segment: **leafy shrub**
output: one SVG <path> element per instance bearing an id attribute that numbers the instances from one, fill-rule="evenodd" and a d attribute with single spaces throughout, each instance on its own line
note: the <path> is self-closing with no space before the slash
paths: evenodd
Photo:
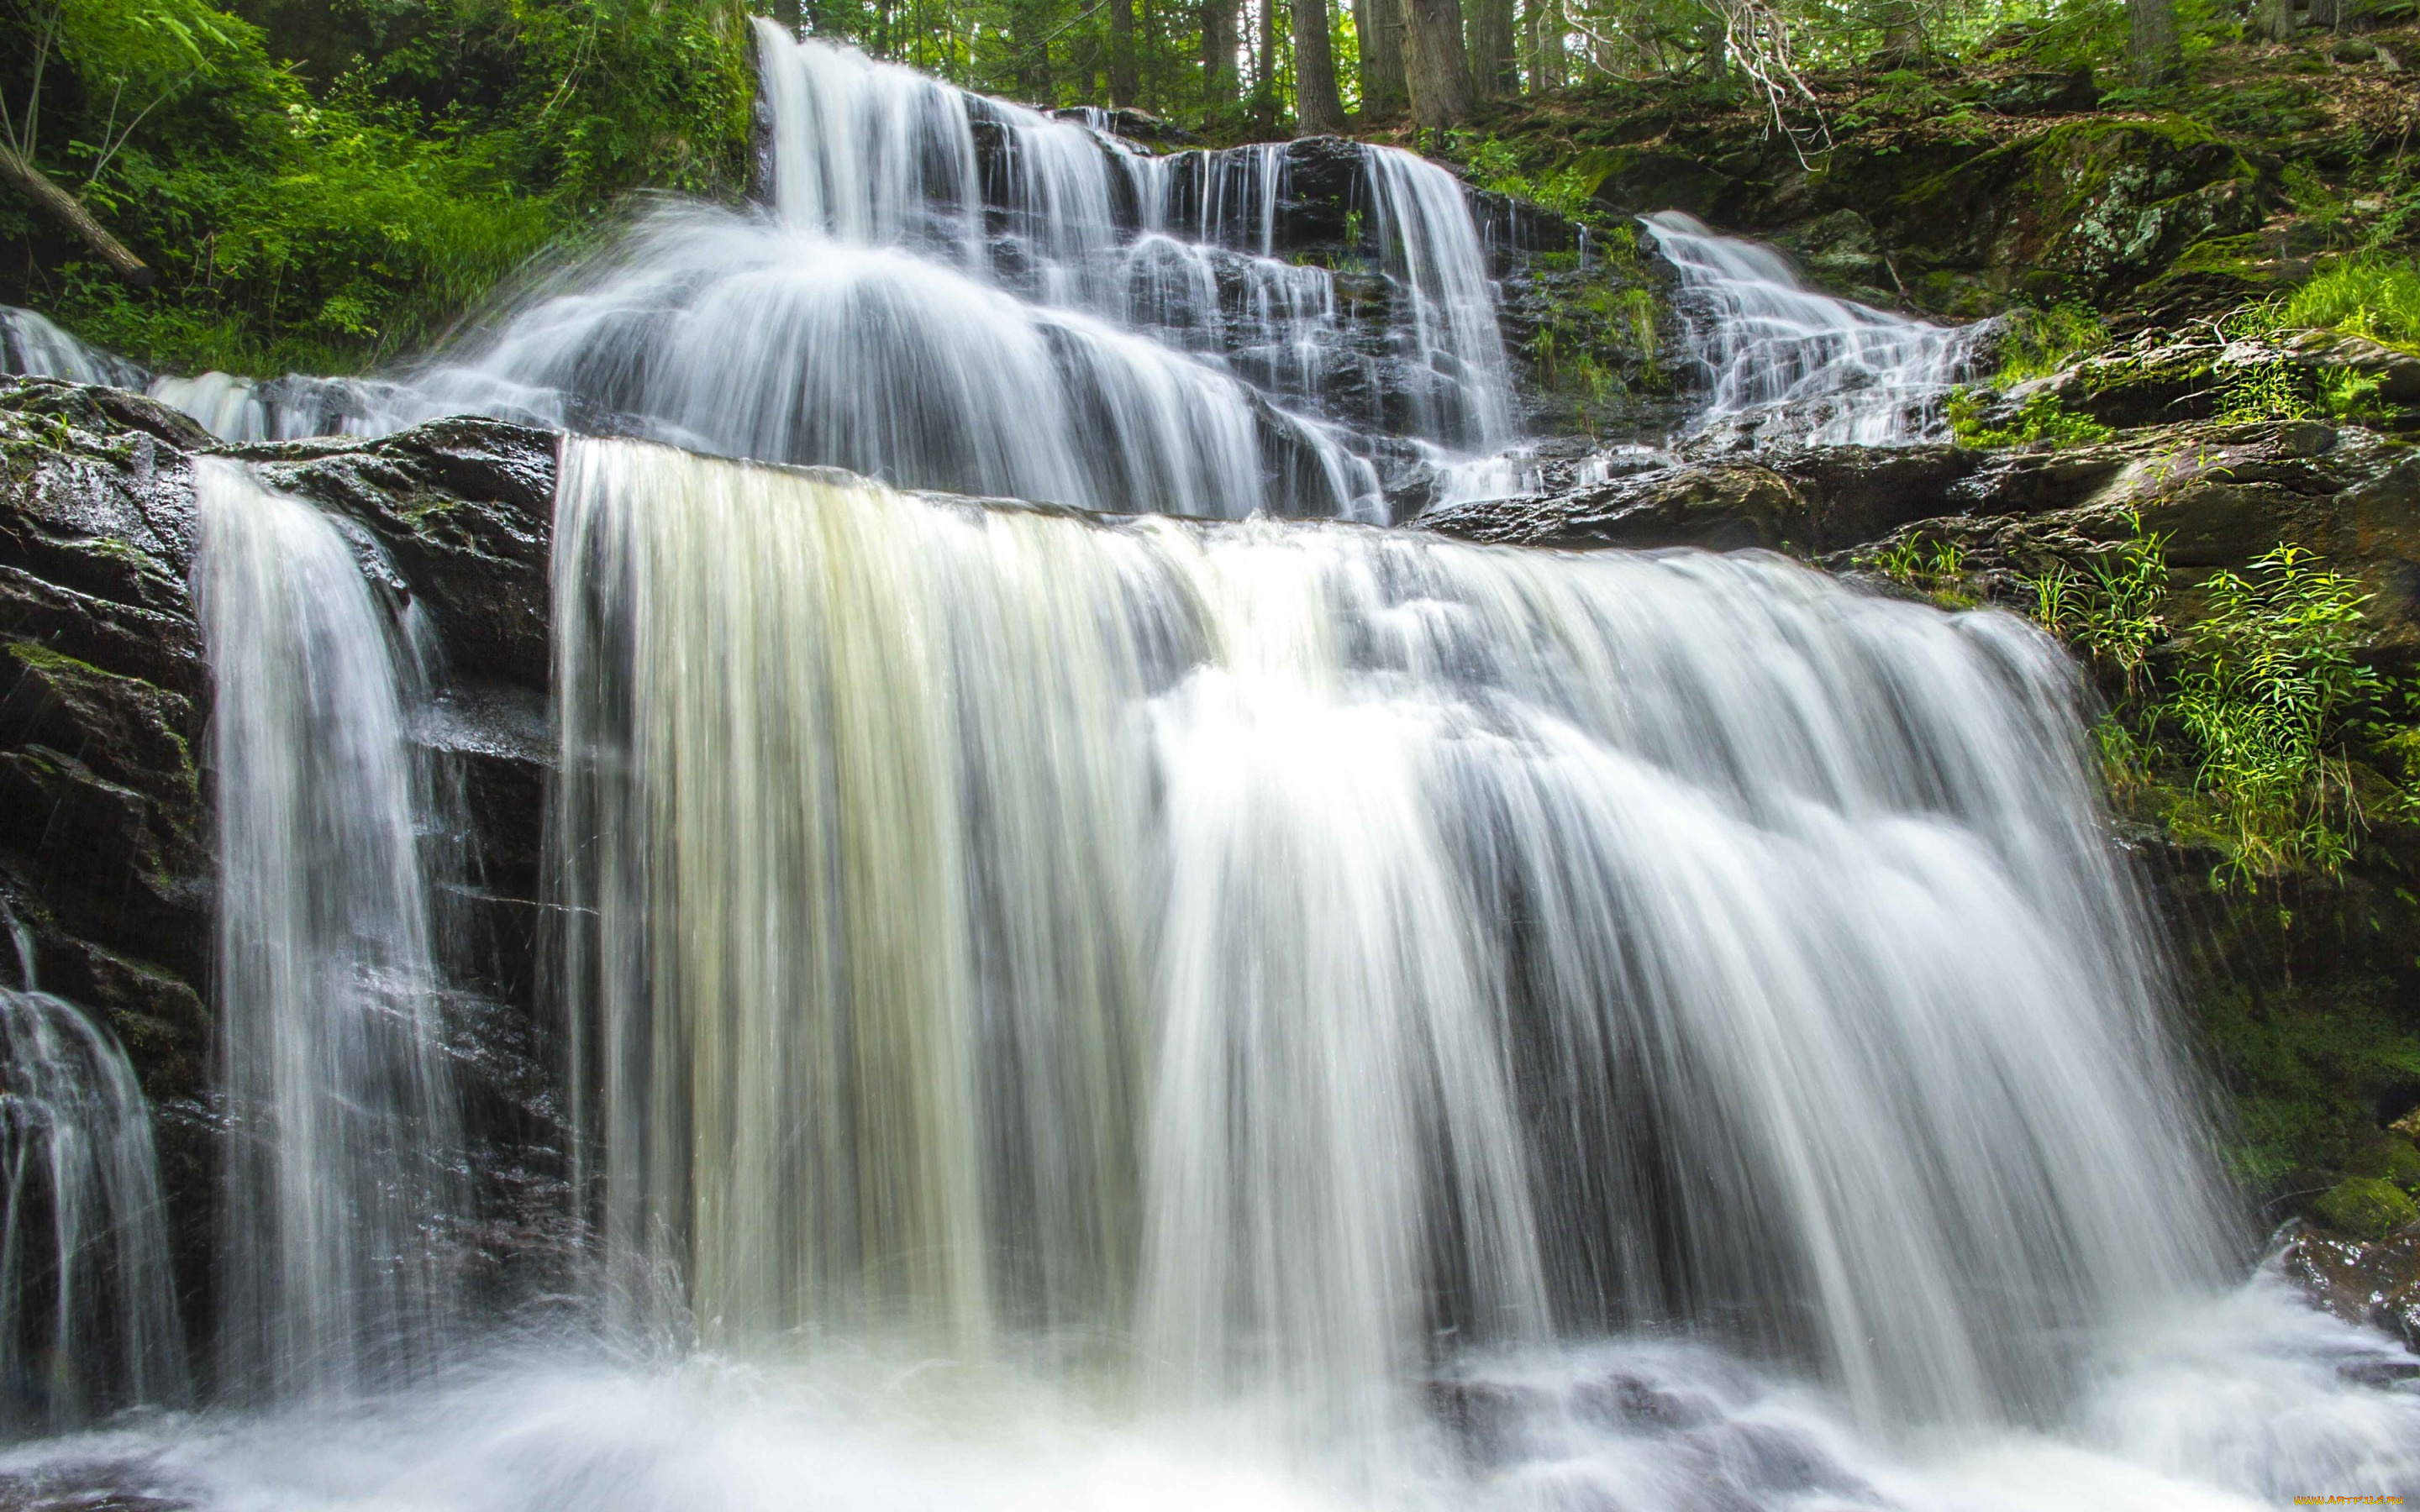
<path id="1" fill-rule="evenodd" d="M 1998 345 L 1999 366 L 1993 379 L 1994 386 L 2007 387 L 2028 378 L 2055 374 L 2074 359 L 2102 350 L 2110 344 L 2110 333 L 2098 313 L 2080 303 L 2068 302 L 2045 308 L 2016 310 L 2006 318 Z"/>
<path id="2" fill-rule="evenodd" d="M 2355 733 L 2370 744 L 2396 734 L 2359 721 L 2396 691 L 2363 659 L 2367 595 L 2356 579 L 2326 568 L 2305 548 L 2283 544 L 2254 562 L 2244 575 L 2222 569 L 2208 581 L 2206 611 L 2183 630 L 2182 656 L 2155 679 L 2153 659 L 2171 634 L 2165 536 L 2143 530 L 2137 517 L 2129 537 L 2082 573 L 2059 563 L 2024 581 L 2034 597 L 2033 617 L 2115 678 L 2118 702 L 2098 733 L 2113 783 L 2121 790 L 2171 787 L 2157 806 L 2172 833 L 2220 854 L 2211 878 L 2223 891 L 2293 873 L 2334 875 L 2350 857 L 2366 818 L 2356 802 L 2347 747 Z"/>
<path id="3" fill-rule="evenodd" d="M 2281 362 L 2242 365 L 2227 372 L 2222 379 L 2218 419 L 2233 423 L 2289 421 L 2316 418 L 2322 409 L 2306 392 L 2305 382 L 2298 373 Z"/>
<path id="4" fill-rule="evenodd" d="M 2208 833 L 2225 855 L 2216 875 L 2223 884 L 2245 883 L 2292 871 L 2336 872 L 2350 856 L 2361 817 L 2341 745 L 2348 716 L 2385 692 L 2384 680 L 2361 658 L 2366 594 L 2356 579 L 2323 567 L 2304 548 L 2284 544 L 2252 563 L 2249 576 L 2222 570 L 2206 584 L 2211 608 L 2191 630 L 2191 659 L 2167 710 L 2196 748 L 2195 786 L 2212 804 Z"/>
<path id="5" fill-rule="evenodd" d="M 2055 394 L 2039 391 L 2023 401 L 2009 424 L 1995 426 L 1985 421 L 1980 398 L 1970 391 L 1961 390 L 1951 394 L 1946 409 L 1952 434 L 1961 443 L 1977 447 L 2000 447 L 2024 444 L 2076 445 L 2109 440 L 2115 433 L 2109 426 L 2069 409 Z"/>
<path id="6" fill-rule="evenodd" d="M 269 374 L 290 368 L 341 372 L 429 340 L 549 240 L 580 229 L 621 192 L 647 185 L 707 193 L 734 190 L 746 171 L 751 94 L 745 15 L 732 0 L 401 0 L 360 12 L 332 6 L 322 23 L 369 27 L 353 42 L 377 47 L 375 62 L 358 56 L 317 96 L 271 54 L 262 30 L 201 0 L 16 0 L 45 27 L 31 43 L 0 39 L 0 92 L 18 107 L 30 99 L 34 66 L 52 54 L 72 67 L 46 74 L 39 162 L 160 271 L 157 287 L 130 291 L 80 254 L 64 262 L 50 306 L 82 335 L 154 365 Z M 0 213 L 0 236 L 29 224 Z"/>

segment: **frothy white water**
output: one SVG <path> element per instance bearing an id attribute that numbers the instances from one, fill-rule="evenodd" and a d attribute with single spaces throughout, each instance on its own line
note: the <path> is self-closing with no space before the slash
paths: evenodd
<path id="1" fill-rule="evenodd" d="M 187 1379 L 147 1107 L 123 1050 L 113 1036 L 70 1002 L 38 989 L 31 938 L 0 908 L 16 950 L 19 988 L 0 988 L 0 1181 L 6 1182 L 6 1216 L 0 1216 L 0 1420 L 11 1428 L 64 1429 L 129 1405 L 179 1406 L 187 1395 Z"/>
<path id="2" fill-rule="evenodd" d="M 1759 243 L 1715 235 L 1689 215 L 1667 210 L 1644 218 L 1655 246 L 1678 274 L 1677 308 L 1712 393 L 1700 424 L 1754 420 L 1768 436 L 1821 443 L 1897 444 L 1936 438 L 1945 432 L 1944 399 L 1972 356 L 1972 328 L 1944 327 L 1842 300 L 1808 288 L 1781 254 Z"/>
<path id="3" fill-rule="evenodd" d="M 240 465 L 209 457 L 195 463 L 200 526 L 194 588 L 215 687 L 209 757 L 219 833 L 217 978 L 226 1180 L 219 1257 L 221 1388 L 240 1396 L 341 1393 L 409 1380 L 437 1357 L 448 1326 L 455 1283 L 436 1256 L 442 1225 L 465 1212 L 458 1107 L 441 1052 L 427 890 L 416 823 L 419 786 L 405 736 L 409 703 L 419 676 L 415 650 L 375 599 L 366 571 L 373 549 L 306 503 L 267 490 Z"/>
<path id="4" fill-rule="evenodd" d="M 448 1384 L 331 1413 L 291 1412 L 244 1420 L 201 1418 L 0 1452 L 0 1476 L 58 1494 L 106 1489 L 205 1509 L 324 1508 L 334 1512 L 697 1512 L 740 1506 L 758 1512 L 884 1512 L 1266 1508 L 1281 1512 L 2251 1512 L 2309 1495 L 2420 1496 L 2420 1395 L 2362 1384 L 2335 1367 L 2380 1356 L 2383 1344 L 2260 1288 L 2183 1309 L 2095 1361 L 2106 1384 L 2049 1430 L 1977 1429 L 1886 1443 L 1857 1429 L 1820 1390 L 1762 1365 L 1675 1338 L 1599 1340 L 1480 1360 L 1429 1388 L 1435 1417 L 1310 1454 L 1240 1434 L 1218 1415 L 1142 1409 L 1109 1381 L 830 1343 L 767 1359 L 707 1355 L 637 1366 L 583 1353 L 494 1362 Z"/>
<path id="5" fill-rule="evenodd" d="M 185 413 L 220 440 L 240 443 L 270 440 L 271 417 L 260 394 L 260 386 L 252 379 L 214 370 L 192 378 L 162 377 L 152 379 L 146 391 L 148 396 Z"/>
<path id="6" fill-rule="evenodd" d="M 0 304 L 0 373 L 58 378 L 77 382 L 140 388 L 145 378 L 139 365 L 86 345 L 35 311 Z"/>
<path id="7" fill-rule="evenodd" d="M 2211 1286 L 2225 1250 L 2186 1097 L 2161 1050 L 2141 909 L 2102 834 L 2063 658 L 2019 621 L 1873 601 L 1773 557 L 1515 555 L 1342 527 L 1103 525 L 1032 511 L 955 508 L 860 486 L 599 441 L 568 449 L 558 518 L 560 852 L 571 905 L 575 1081 L 608 1262 L 643 1315 L 729 1348 L 799 1328 L 901 1330 L 966 1359 L 1047 1338 L 1167 1399 L 1275 1400 L 1295 1427 L 1388 1421 L 1434 1359 L 1619 1324 L 1695 1329 L 1813 1371 L 1868 1424 L 2053 1420 L 2071 1398 L 2077 1354 L 2160 1302 Z"/>

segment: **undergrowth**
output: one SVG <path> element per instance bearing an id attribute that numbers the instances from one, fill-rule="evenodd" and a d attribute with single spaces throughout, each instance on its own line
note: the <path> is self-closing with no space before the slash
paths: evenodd
<path id="1" fill-rule="evenodd" d="M 1994 425 L 1986 419 L 1982 400 L 1976 393 L 1962 389 L 1952 393 L 1946 408 L 1952 435 L 1961 444 L 1981 448 L 2046 444 L 2055 446 L 2083 444 L 2108 440 L 2116 434 L 2111 427 L 2069 409 L 2055 394 L 2040 391 L 2025 398 L 2007 424 Z"/>
<path id="2" fill-rule="evenodd" d="M 2202 584 L 2202 610 L 2182 626 L 2172 624 L 2165 537 L 2133 521 L 2131 534 L 2082 571 L 2059 563 L 2024 580 L 2035 618 L 2099 666 L 2115 695 L 2098 734 L 2114 792 L 2149 805 L 2178 841 L 2215 855 L 2210 881 L 2223 891 L 2252 889 L 2289 875 L 2335 877 L 2350 858 L 2370 817 L 2362 803 L 2355 762 L 2396 740 L 2403 728 L 2389 709 L 2411 697 L 2366 660 L 2368 594 L 2355 579 L 2332 569 L 2306 548 L 2283 543 L 2238 572 L 2221 569 Z M 2367 767 L 2374 787 L 2383 782 L 2398 810 L 2411 805 L 2409 795 Z"/>

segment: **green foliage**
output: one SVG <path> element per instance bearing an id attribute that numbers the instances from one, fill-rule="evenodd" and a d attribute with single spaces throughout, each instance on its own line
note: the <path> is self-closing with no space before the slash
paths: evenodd
<path id="1" fill-rule="evenodd" d="M 2328 1227 L 2361 1239 L 2382 1239 L 2398 1230 L 2420 1222 L 2420 1205 L 2392 1182 L 2381 1178 L 2349 1177 L 2319 1197 L 2313 1205 L 2313 1215 Z"/>
<path id="2" fill-rule="evenodd" d="M 2157 806 L 2176 837 L 2217 853 L 2212 884 L 2229 890 L 2292 874 L 2335 875 L 2350 858 L 2365 823 L 2346 749 L 2355 733 L 2369 741 L 2390 735 L 2361 721 L 2395 690 L 2364 658 L 2368 595 L 2354 579 L 2324 567 L 2304 548 L 2284 544 L 2255 561 L 2246 574 L 2221 570 L 2205 584 L 2206 609 L 2183 632 L 2180 659 L 2165 676 L 2153 678 L 2154 656 L 2170 637 L 2165 538 L 2133 521 L 2131 536 L 2093 563 L 2088 576 L 2058 563 L 2027 580 L 2036 619 L 2113 676 L 2119 694 L 2101 741 L 2117 787 L 2148 790 L 2172 769 L 2178 779 Z"/>
<path id="3" fill-rule="evenodd" d="M 1592 197 L 1605 174 L 1576 158 L 1539 173 L 1525 171 L 1519 151 L 1497 135 L 1457 131 L 1448 134 L 1448 149 L 1469 169 L 1471 181 L 1481 189 L 1526 200 L 1574 220 L 1591 219 Z"/>
<path id="4" fill-rule="evenodd" d="M 2280 323 L 2289 327 L 2334 329 L 2413 349 L 2420 349 L 2420 264 L 2412 259 L 2371 255 L 2345 258 L 2321 270 L 2285 300 L 2279 313 Z"/>
<path id="5" fill-rule="evenodd" d="M 2335 872 L 2350 856 L 2362 818 L 2341 747 L 2349 717 L 2385 692 L 2384 679 L 2362 658 L 2366 594 L 2355 579 L 2319 565 L 2310 552 L 2288 544 L 2257 559 L 2247 576 L 2222 569 L 2205 585 L 2210 608 L 2192 628 L 2189 664 L 2168 706 L 2174 720 L 2197 748 L 2195 788 L 2210 799 L 2205 832 L 2225 856 L 2213 876 L 2224 885 L 2242 885 L 2291 872 Z"/>
<path id="6" fill-rule="evenodd" d="M 2149 654 L 2169 635 L 2164 609 L 2170 587 L 2164 533 L 2145 531 L 2138 517 L 2129 515 L 2130 535 L 2091 561 L 2088 574 L 2081 574 L 2063 563 L 2053 563 L 2043 573 L 2022 580 L 2034 598 L 2032 611 L 2039 624 L 2084 652 L 2093 662 L 2116 675 L 2127 700 L 2138 700 L 2147 690 Z"/>
<path id="7" fill-rule="evenodd" d="M 2022 445 L 2061 446 L 2086 444 L 2110 439 L 2116 433 L 2108 426 L 2067 409 L 2055 393 L 2038 391 L 2022 402 L 2009 424 L 1993 426 L 1983 417 L 1981 398 L 1970 390 L 1954 391 L 1947 402 L 1947 416 L 1954 438 L 1964 445 L 1985 448 Z"/>
<path id="8" fill-rule="evenodd" d="M 1907 537 L 1894 543 L 1869 560 L 1865 564 L 1891 580 L 1921 594 L 1941 607 L 1954 609 L 1972 608 L 1977 601 L 1969 589 L 1964 549 L 1958 542 L 1945 539 L 1927 541 L 1919 537 Z"/>
<path id="9" fill-rule="evenodd" d="M 2308 393 L 2306 380 L 2285 363 L 2273 362 L 2237 366 L 2223 372 L 2217 418 L 2231 423 L 2275 422 L 2313 419 L 2322 411 L 2319 403 Z"/>
<path id="10" fill-rule="evenodd" d="M 358 53 L 316 96 L 294 68 L 275 61 L 261 29 L 197 0 L 23 0 L 50 9 L 57 53 L 74 67 L 65 88 L 54 69 L 42 96 L 42 165 L 62 184 L 80 184 L 85 203 L 163 274 L 155 289 L 132 292 L 76 250 L 56 268 L 51 307 L 82 335 L 155 365 L 270 374 L 293 367 L 338 372 L 427 342 L 544 245 L 587 224 L 618 194 L 643 184 L 712 193 L 736 192 L 745 174 L 752 94 L 743 12 L 715 0 L 396 0 L 374 13 L 396 34 L 373 63 Z M 0 57 L 0 93 L 21 110 L 33 100 L 34 54 Z"/>
<path id="11" fill-rule="evenodd" d="M 2099 314 L 2088 307 L 2072 301 L 2038 309 L 2018 309 L 2006 317 L 1998 343 L 1999 366 L 1993 378 L 1993 386 L 2005 388 L 2025 379 L 2057 373 L 2074 360 L 2104 350 L 2112 337 Z"/>

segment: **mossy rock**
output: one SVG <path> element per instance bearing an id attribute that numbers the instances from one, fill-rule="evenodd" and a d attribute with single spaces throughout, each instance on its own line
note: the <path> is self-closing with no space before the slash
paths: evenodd
<path id="1" fill-rule="evenodd" d="M 2381 1239 L 2420 1221 L 2420 1205 L 2390 1180 L 2375 1177 L 2350 1177 L 2322 1195 L 2313 1205 L 2313 1215 L 2324 1226 L 2338 1232 L 2364 1239 Z"/>
<path id="2" fill-rule="evenodd" d="M 2187 248 L 2209 239 L 2244 234 L 2258 227 L 2267 195 L 2259 174 L 2241 151 L 2203 125 L 2179 116 L 2147 119 L 2066 121 L 1985 153 L 1904 191 L 1885 212 L 1883 228 L 1921 273 L 1937 268 L 1981 272 L 1999 286 L 2046 298 L 2114 299 L 2155 277 Z"/>
<path id="3" fill-rule="evenodd" d="M 2408 1192 L 2420 1188 L 2420 1149 L 2412 1139 L 2399 1134 L 2388 1133 L 2354 1153 L 2345 1168 L 2353 1176 L 2383 1180 Z"/>
<path id="4" fill-rule="evenodd" d="M 2294 283 L 2293 267 L 2273 255 L 2257 233 L 2246 232 L 2234 235 L 2204 238 L 2186 246 L 2162 272 L 2143 285 L 2133 302 L 2165 325 L 2205 316 L 2283 291 Z"/>

